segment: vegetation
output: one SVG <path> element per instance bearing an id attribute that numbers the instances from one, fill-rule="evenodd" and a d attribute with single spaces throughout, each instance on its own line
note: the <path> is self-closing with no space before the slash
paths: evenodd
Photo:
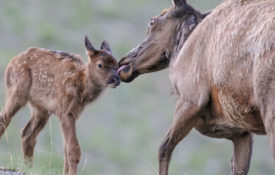
<path id="1" fill-rule="evenodd" d="M 172 5 L 170 0 L 62 0 L 49 0 L 45 1 L 27 0 L 16 0 L 12 1 L 2 0 L 0 5 L 0 109 L 4 103 L 5 96 L 4 87 L 4 71 L 10 59 L 22 51 L 32 46 L 60 50 L 81 55 L 86 62 L 86 57 L 84 47 L 84 35 L 88 34 L 95 46 L 99 47 L 102 40 L 107 39 L 118 59 L 144 39 L 149 19 Z M 115 90 L 109 89 L 94 103 L 86 108 L 77 124 L 78 137 L 82 150 L 82 158 L 79 167 L 79 174 L 84 175 L 96 174 L 101 175 L 119 175 L 123 174 L 130 175 L 147 175 L 157 174 L 158 170 L 157 157 L 158 148 L 171 123 L 175 104 L 175 97 L 170 94 L 170 84 L 167 70 L 159 72 L 141 76 L 130 84 L 123 84 Z M 62 174 L 63 164 L 63 155 L 62 138 L 59 127 L 59 123 L 57 117 L 52 117 L 46 127 L 39 136 L 36 147 L 34 164 L 32 168 L 23 163 L 20 147 L 20 132 L 31 116 L 28 109 L 24 107 L 13 119 L 6 133 L 0 140 L 0 166 L 19 169 L 29 174 L 52 175 Z M 171 164 L 170 173 L 176 175 L 213 175 L 230 174 L 230 160 L 232 152 L 232 142 L 222 139 L 211 139 L 201 135 L 194 130 L 176 148 Z M 249 175 L 266 175 L 275 174 L 271 151 L 266 137 L 255 136 L 254 151 Z M 209 10 L 219 4 L 220 0 L 194 0 L 190 2 L 197 8 L 203 11 Z"/>

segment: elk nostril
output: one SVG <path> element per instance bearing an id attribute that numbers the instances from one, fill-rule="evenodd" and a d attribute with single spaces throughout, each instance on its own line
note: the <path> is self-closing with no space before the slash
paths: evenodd
<path id="1" fill-rule="evenodd" d="M 129 72 L 131 67 L 128 65 L 124 67 L 122 71 L 125 73 L 128 73 Z"/>
<path id="2" fill-rule="evenodd" d="M 141 45 L 137 48 L 139 49 L 143 49 L 143 46 Z"/>

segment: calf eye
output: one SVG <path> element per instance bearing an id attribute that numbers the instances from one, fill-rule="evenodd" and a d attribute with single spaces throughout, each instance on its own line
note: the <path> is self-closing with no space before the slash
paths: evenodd
<path id="1" fill-rule="evenodd" d="M 97 67 L 101 69 L 103 67 L 102 64 L 98 64 Z"/>

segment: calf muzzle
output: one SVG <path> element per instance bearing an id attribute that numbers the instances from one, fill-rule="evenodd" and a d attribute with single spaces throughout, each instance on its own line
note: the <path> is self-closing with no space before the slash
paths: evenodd
<path id="1" fill-rule="evenodd" d="M 120 85 L 120 79 L 118 75 L 113 75 L 108 79 L 107 83 L 109 86 L 114 88 Z"/>

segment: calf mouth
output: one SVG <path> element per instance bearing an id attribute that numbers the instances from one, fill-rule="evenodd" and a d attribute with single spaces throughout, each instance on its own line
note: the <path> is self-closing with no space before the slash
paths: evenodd
<path id="1" fill-rule="evenodd" d="M 121 84 L 119 83 L 112 83 L 107 85 L 109 86 L 107 87 L 115 88 Z"/>

